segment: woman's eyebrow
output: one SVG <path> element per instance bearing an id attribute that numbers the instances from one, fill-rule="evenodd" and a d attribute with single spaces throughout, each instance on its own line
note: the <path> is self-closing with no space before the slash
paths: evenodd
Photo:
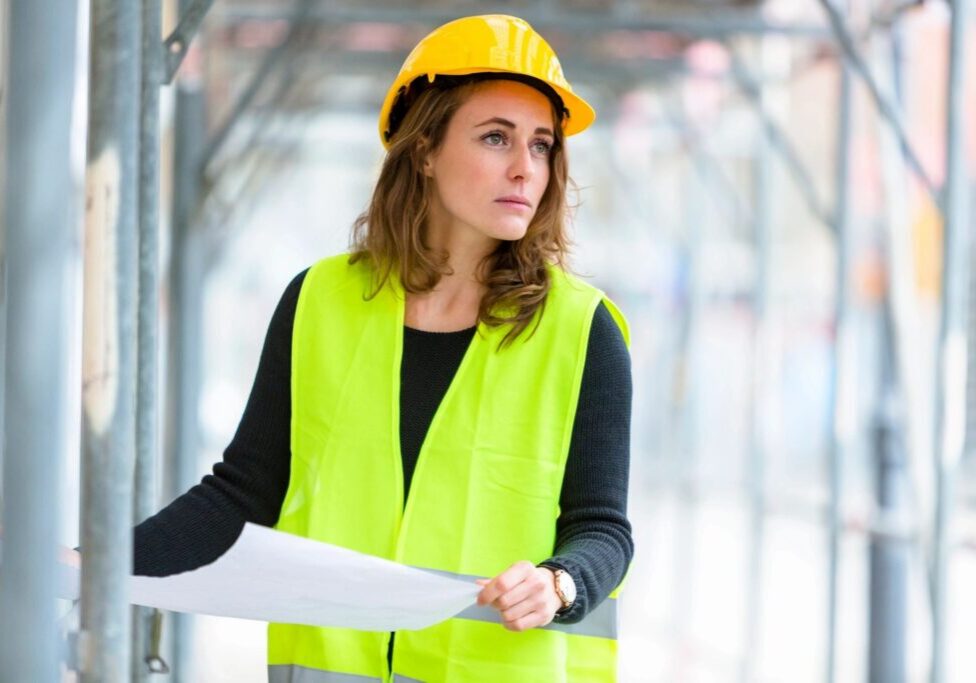
<path id="1" fill-rule="evenodd" d="M 478 127 L 490 124 L 498 124 L 513 129 L 517 128 L 516 124 L 509 120 L 499 117 L 493 117 L 475 125 Z M 553 132 L 549 128 L 541 127 L 535 128 L 535 134 L 545 134 L 550 136 L 554 136 Z"/>

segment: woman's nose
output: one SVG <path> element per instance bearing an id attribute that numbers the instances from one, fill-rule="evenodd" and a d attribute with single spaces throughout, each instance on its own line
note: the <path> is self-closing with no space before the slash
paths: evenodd
<path id="1" fill-rule="evenodd" d="M 514 179 L 519 179 L 527 182 L 533 177 L 533 169 L 531 151 L 526 148 L 517 147 L 512 149 L 514 157 L 511 162 L 510 171 L 510 176 Z"/>

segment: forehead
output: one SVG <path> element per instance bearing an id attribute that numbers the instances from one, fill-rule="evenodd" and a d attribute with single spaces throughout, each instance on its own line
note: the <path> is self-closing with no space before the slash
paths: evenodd
<path id="1" fill-rule="evenodd" d="M 507 119 L 519 126 L 534 129 L 538 127 L 552 128 L 554 124 L 552 106 L 547 97 L 533 87 L 520 82 L 504 80 L 490 80 L 475 85 L 455 114 L 454 120 L 464 124 L 475 125 L 489 118 L 498 117 Z"/>

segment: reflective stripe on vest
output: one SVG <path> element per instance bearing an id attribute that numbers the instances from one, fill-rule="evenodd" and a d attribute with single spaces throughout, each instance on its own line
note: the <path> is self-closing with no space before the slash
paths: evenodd
<path id="1" fill-rule="evenodd" d="M 371 299 L 372 274 L 365 260 L 351 265 L 345 255 L 322 260 L 307 272 L 297 303 L 292 344 L 291 476 L 277 529 L 415 566 L 471 577 L 494 577 L 519 559 L 539 563 L 553 554 L 561 490 L 594 310 L 603 300 L 628 341 L 626 323 L 617 308 L 600 291 L 552 266 L 545 309 L 509 347 L 498 348 L 509 327 L 490 328 L 480 324 L 433 418 L 421 448 L 406 503 L 399 440 L 400 366 L 403 348 L 404 292 L 395 277 Z M 393 649 L 393 670 L 416 680 L 441 683 L 606 682 L 615 681 L 615 601 L 609 600 L 581 623 L 514 633 L 503 628 L 492 609 L 474 610 L 425 629 L 398 632 Z M 388 677 L 387 651 L 390 634 L 272 623 L 269 627 L 268 662 L 272 665 L 299 665 L 313 670 L 353 672 L 369 679 Z"/>
<path id="2" fill-rule="evenodd" d="M 382 678 L 319 670 L 296 665 L 269 665 L 268 670 L 268 683 L 384 683 Z"/>
<path id="3" fill-rule="evenodd" d="M 580 622 L 573 624 L 551 623 L 541 629 L 555 631 L 575 635 L 612 639 L 617 639 L 617 612 L 615 599 L 608 599 L 599 605 Z M 468 608 L 459 613 L 456 618 L 475 620 L 501 624 L 502 620 L 498 610 L 489 606 L 479 606 L 475 605 Z"/>

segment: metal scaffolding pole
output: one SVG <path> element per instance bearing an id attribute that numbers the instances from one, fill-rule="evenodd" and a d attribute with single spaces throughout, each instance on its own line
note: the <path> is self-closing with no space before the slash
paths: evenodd
<path id="1" fill-rule="evenodd" d="M 946 586 L 949 555 L 948 525 L 953 496 L 954 474 L 964 448 L 966 408 L 965 401 L 966 376 L 968 287 L 970 272 L 971 231 L 968 202 L 969 186 L 965 152 L 969 132 L 965 115 L 966 32 L 968 15 L 968 0 L 952 0 L 952 11 L 947 99 L 945 222 L 943 248 L 942 307 L 936 373 L 935 418 L 935 463 L 936 495 L 932 555 L 932 652 L 930 676 L 932 683 L 942 683 L 945 679 Z"/>
<path id="2" fill-rule="evenodd" d="M 872 533 L 870 549 L 870 613 L 869 680 L 873 683 L 907 680 L 906 660 L 909 547 L 906 539 Z M 883 304 L 880 346 L 879 408 L 875 417 L 873 444 L 877 513 L 880 519 L 904 519 L 907 503 L 907 464 L 902 428 L 904 417 L 899 387 L 896 346 L 890 289 Z"/>
<path id="3" fill-rule="evenodd" d="M 699 375 L 699 354 L 697 350 L 704 299 L 701 266 L 703 203 L 695 192 L 702 190 L 691 173 L 698 175 L 702 184 L 708 180 L 698 170 L 698 162 L 689 158 L 686 173 L 686 192 L 682 195 L 684 232 L 677 247 L 684 307 L 678 322 L 677 343 L 677 396 L 674 405 L 674 416 L 677 468 L 676 513 L 673 555 L 674 596 L 671 625 L 674 642 L 669 680 L 681 680 L 687 676 L 686 663 L 682 655 L 688 648 L 692 637 L 691 618 L 694 598 L 695 548 L 698 529 L 699 490 L 696 471 L 700 458 L 698 433 L 699 397 L 702 390 Z M 698 154 L 697 150 L 690 150 L 688 154 Z"/>
<path id="4" fill-rule="evenodd" d="M 246 87 L 236 101 L 230 112 L 218 129 L 212 134 L 200 159 L 201 172 L 205 172 L 208 165 L 219 153 L 232 130 L 237 125 L 244 114 L 252 105 L 261 90 L 272 75 L 292 62 L 296 52 L 294 48 L 312 4 L 312 0 L 296 0 L 288 20 L 289 28 L 285 38 L 267 53 Z"/>
<path id="5" fill-rule="evenodd" d="M 178 25 L 165 42 L 165 65 L 161 74 L 162 80 L 166 83 L 170 83 L 186 56 L 193 38 L 214 1 L 212 0 L 192 0 L 180 3 L 180 19 Z"/>
<path id="6" fill-rule="evenodd" d="M 745 591 L 744 655 L 741 663 L 740 680 L 747 683 L 755 680 L 761 655 L 761 618 L 766 501 L 765 491 L 766 453 L 765 425 L 768 414 L 768 389 L 766 380 L 769 363 L 769 324 L 773 195 L 772 150 L 766 126 L 761 122 L 769 119 L 769 92 L 760 85 L 757 104 L 761 120 L 756 132 L 755 153 L 753 161 L 753 245 L 755 257 L 755 281 L 752 294 L 753 315 L 751 372 L 752 382 L 750 397 L 751 424 L 746 475 L 750 526 Z M 758 53 L 757 63 L 764 67 L 768 64 L 765 41 L 759 39 L 756 46 Z"/>
<path id="7" fill-rule="evenodd" d="M 871 437 L 875 487 L 876 516 L 882 520 L 902 520 L 909 516 L 907 493 L 908 476 L 904 425 L 906 416 L 904 401 L 907 394 L 907 375 L 899 361 L 903 353 L 896 323 L 900 297 L 898 277 L 905 265 L 902 240 L 905 232 L 904 218 L 906 211 L 900 204 L 904 200 L 907 177 L 899 153 L 899 144 L 893 128 L 882 128 L 880 149 L 886 194 L 884 217 L 885 255 L 888 276 L 880 309 L 878 333 L 878 354 L 880 361 L 877 374 L 876 406 Z M 870 541 L 870 602 L 869 681 L 881 683 L 894 680 L 906 680 L 906 661 L 909 547 L 905 539 L 889 534 L 872 533 Z M 878 85 L 890 94 L 894 114 L 900 115 L 903 98 L 898 26 L 891 28 L 888 42 L 879 41 L 880 53 L 877 59 Z"/>
<path id="8" fill-rule="evenodd" d="M 89 125 L 86 200 L 83 355 L 82 512 L 81 544 L 83 551 L 79 667 L 83 681 L 111 683 L 129 680 L 130 671 L 130 618 L 125 579 L 131 569 L 135 423 L 137 289 L 138 151 L 141 32 L 139 5 L 123 0 L 92 0 L 91 7 Z"/>
<path id="9" fill-rule="evenodd" d="M 830 683 L 836 680 L 839 565 L 841 552 L 843 467 L 845 452 L 851 430 L 849 423 L 854 412 L 851 402 L 851 352 L 852 345 L 849 303 L 852 299 L 850 264 L 853 225 L 851 214 L 850 190 L 852 129 L 853 124 L 852 81 L 850 69 L 845 61 L 840 61 L 840 88 L 836 155 L 835 226 L 836 271 L 834 309 L 834 343 L 832 348 L 830 365 L 832 373 L 828 408 L 832 424 L 827 466 L 829 487 L 828 528 L 829 536 L 828 571 L 827 654 L 825 664 L 825 680 Z"/>
<path id="10" fill-rule="evenodd" d="M 0 582 L 0 680 L 51 683 L 60 680 L 60 651 L 56 618 L 56 543 L 60 513 L 57 475 L 66 446 L 69 385 L 67 374 L 68 338 L 66 323 L 70 318 L 69 262 L 76 225 L 74 193 L 70 169 L 70 145 L 77 23 L 76 6 L 50 0 L 13 3 L 9 10 L 9 87 L 4 94 L 8 97 L 4 263 L 9 324 L 6 344 L 5 459 L 4 465 L 3 516 L 6 527 L 4 560 Z"/>
<path id="11" fill-rule="evenodd" d="M 778 153 L 786 167 L 795 181 L 797 189 L 803 197 L 812 215 L 829 228 L 833 226 L 832 217 L 819 198 L 813 175 L 803 161 L 787 135 L 762 105 L 761 96 L 761 83 L 752 77 L 734 51 L 730 50 L 732 61 L 732 71 L 737 86 L 755 108 L 764 129 L 763 133 L 772 149 Z"/>
<path id="12" fill-rule="evenodd" d="M 142 52 L 141 109 L 139 155 L 139 246 L 138 353 L 136 414 L 136 449 L 133 522 L 137 524 L 150 516 L 156 508 L 155 476 L 158 448 L 158 381 L 157 358 L 158 341 L 159 225 L 159 157 L 160 153 L 159 118 L 159 100 L 164 64 L 161 36 L 162 10 L 160 0 L 142 0 Z M 159 611 L 141 607 L 133 607 L 132 682 L 148 681 L 151 671 L 165 671 L 158 654 L 158 643 L 151 643 L 149 638 Z"/>
<path id="13" fill-rule="evenodd" d="M 167 358 L 165 450 L 169 457 L 164 470 L 163 497 L 166 502 L 183 493 L 195 483 L 199 433 L 197 418 L 201 374 L 202 306 L 201 295 L 204 253 L 200 244 L 199 231 L 194 226 L 200 201 L 201 183 L 200 155 L 206 144 L 206 97 L 202 87 L 201 74 L 195 71 L 182 73 L 176 80 L 175 138 L 174 143 L 174 185 L 170 271 L 168 275 L 171 306 Z M 176 680 L 194 680 L 189 673 L 191 642 L 191 617 L 175 613 L 171 622 L 173 631 L 171 664 Z"/>
<path id="14" fill-rule="evenodd" d="M 6 364 L 6 325 L 7 313 L 6 278 L 4 274 L 4 239 L 6 220 L 0 217 L 0 535 L 2 535 L 3 515 L 3 467 L 4 457 L 5 411 Z M 0 54 L 6 55 L 7 59 L 0 61 L 0 150 L 6 149 L 7 129 L 8 124 L 7 113 L 7 98 L 2 91 L 9 91 L 9 58 L 12 54 L 9 45 L 10 33 L 9 29 L 11 15 L 9 3 L 2 3 L 0 7 Z M 2 207 L 6 181 L 5 164 L 2 160 L 4 154 L 0 151 L 0 207 Z M 0 562 L 2 562 L 2 543 L 0 543 Z"/>
<path id="15" fill-rule="evenodd" d="M 678 13 L 653 12 L 637 16 L 629 16 L 616 13 L 598 13 L 583 11 L 562 11 L 556 13 L 530 4 L 518 12 L 520 16 L 540 30 L 554 29 L 587 33 L 615 30 L 667 32 L 686 35 L 718 37 L 736 35 L 780 34 L 802 38 L 822 39 L 829 36 L 829 29 L 817 23 L 793 23 L 766 19 L 754 10 L 733 10 L 689 11 Z M 337 8 L 321 3 L 309 17 L 310 21 L 339 25 L 351 23 L 374 22 L 397 24 L 419 23 L 434 26 L 458 18 L 455 10 L 403 6 L 371 7 L 367 4 Z M 224 14 L 229 21 L 277 21 L 287 19 L 287 14 L 280 5 L 245 5 L 229 7 Z"/>
<path id="16" fill-rule="evenodd" d="M 886 120 L 897 138 L 905 161 L 939 206 L 942 205 L 940 194 L 911 145 L 900 112 L 900 108 L 889 99 L 882 91 L 855 45 L 855 40 L 846 27 L 844 17 L 836 6 L 836 0 L 818 0 L 825 12 L 839 47 L 852 70 L 862 81 L 871 95 L 881 116 Z"/>

